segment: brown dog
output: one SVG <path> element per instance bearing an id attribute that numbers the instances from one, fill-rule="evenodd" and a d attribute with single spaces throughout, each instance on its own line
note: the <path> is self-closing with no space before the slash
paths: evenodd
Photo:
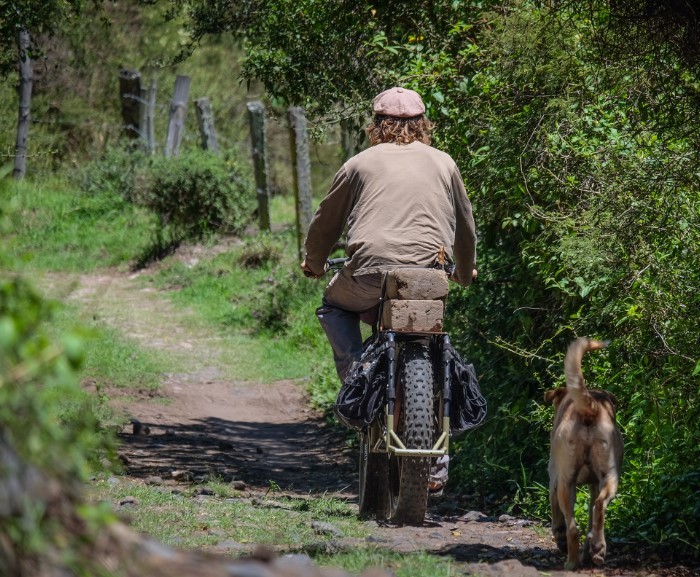
<path id="1" fill-rule="evenodd" d="M 615 420 L 615 409 L 616 401 L 613 395 L 603 390 L 587 390 L 581 369 L 582 356 L 588 351 L 604 348 L 607 343 L 581 337 L 570 344 L 565 359 L 566 386 L 545 392 L 545 400 L 554 404 L 556 412 L 552 433 L 549 469 L 553 535 L 560 550 L 567 553 L 566 570 L 572 570 L 579 566 L 579 533 L 574 516 L 577 485 L 589 484 L 591 496 L 589 506 L 588 531 L 583 550 L 583 563 L 603 564 L 606 552 L 604 529 L 606 507 L 616 493 L 622 466 L 623 442 Z"/>

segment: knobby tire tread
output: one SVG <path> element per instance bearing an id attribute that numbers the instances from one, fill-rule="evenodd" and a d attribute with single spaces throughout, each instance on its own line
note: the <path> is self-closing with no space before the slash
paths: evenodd
<path id="1" fill-rule="evenodd" d="M 399 377 L 403 391 L 403 399 L 399 429 L 399 435 L 408 449 L 431 449 L 434 442 L 433 372 L 428 349 L 423 343 L 408 342 L 403 344 L 399 357 Z M 400 524 L 419 525 L 423 523 L 427 508 L 429 472 L 431 463 L 430 458 L 400 457 L 392 456 L 390 487 L 391 498 L 389 516 L 389 520 Z"/>

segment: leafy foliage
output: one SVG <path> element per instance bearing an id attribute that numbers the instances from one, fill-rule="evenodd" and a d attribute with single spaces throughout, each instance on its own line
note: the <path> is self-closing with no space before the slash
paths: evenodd
<path id="1" fill-rule="evenodd" d="M 216 233 L 227 234 L 240 234 L 252 220 L 254 192 L 248 169 L 232 152 L 223 157 L 204 151 L 193 150 L 176 157 L 150 157 L 137 147 L 109 147 L 103 156 L 88 164 L 77 177 L 83 191 L 89 198 L 100 199 L 113 197 L 144 208 L 157 217 L 157 225 L 154 231 L 155 246 L 151 246 L 141 258 L 145 260 L 166 252 L 168 247 L 186 240 L 202 240 Z"/>
<path id="2" fill-rule="evenodd" d="M 4 76 L 10 71 L 17 67 L 19 55 L 17 44 L 18 33 L 23 30 L 29 31 L 31 35 L 52 35 L 58 30 L 63 22 L 71 20 L 76 21 L 87 5 L 87 0 L 22 0 L 10 2 L 3 2 L 0 6 L 0 75 Z M 36 44 L 30 53 L 30 57 L 35 57 L 39 52 Z M 93 0 L 93 5 L 99 5 L 102 0 Z"/>
<path id="3" fill-rule="evenodd" d="M 115 146 L 107 148 L 102 156 L 85 165 L 79 172 L 77 179 L 81 189 L 86 194 L 94 197 L 103 196 L 106 192 L 120 196 L 123 200 L 133 202 L 135 198 L 136 180 L 148 165 L 148 157 L 142 149 L 130 147 Z"/>
<path id="4" fill-rule="evenodd" d="M 78 388 L 75 373 L 83 358 L 82 342 L 76 335 L 64 334 L 59 340 L 49 339 L 43 326 L 54 310 L 54 306 L 40 298 L 27 283 L 16 277 L 0 283 L 0 439 L 0 447 L 3 452 L 3 481 L 5 504 L 0 532 L 5 548 L 0 564 L 11 574 L 17 574 L 16 559 L 26 559 L 50 549 L 60 551 L 78 547 L 83 535 L 80 526 L 87 521 L 102 523 L 111 518 L 97 507 L 86 507 L 74 533 L 60 522 L 77 523 L 70 508 L 62 509 L 61 499 L 76 499 L 79 481 L 84 481 L 96 462 L 109 453 L 108 436 L 99 432 L 88 395 Z M 8 451 L 16 452 L 22 465 L 10 458 Z M 31 467 L 32 473 L 22 474 L 22 467 Z M 19 495 L 20 488 L 28 493 Z"/>
<path id="5" fill-rule="evenodd" d="M 166 232 L 175 240 L 197 240 L 205 238 L 215 231 L 235 234 L 240 233 L 252 217 L 254 189 L 242 164 L 233 159 L 228 160 L 204 151 L 191 151 L 176 157 L 156 158 L 136 182 L 135 201 L 149 209 L 159 216 L 161 233 Z"/>
<path id="6" fill-rule="evenodd" d="M 318 2 L 269 1 L 257 14 L 247 2 L 211 8 L 200 2 L 179 2 L 190 10 L 194 37 L 226 30 L 245 36 L 249 53 L 244 73 L 262 79 L 271 93 L 326 115 L 340 101 L 361 122 L 354 108 L 388 85 L 403 84 L 423 94 L 429 116 L 438 124 L 436 141 L 460 164 L 475 210 L 479 236 L 479 281 L 470 290 L 456 289 L 450 297 L 451 335 L 480 371 L 482 385 L 492 408 L 488 423 L 459 444 L 454 479 L 489 504 L 508 509 L 515 494 L 519 509 L 542 514 L 551 410 L 541 405 L 542 390 L 562 383 L 561 362 L 567 342 L 579 334 L 613 339 L 610 348 L 585 360 L 584 372 L 590 382 L 611 390 L 620 401 L 619 418 L 625 432 L 627 455 L 619 507 L 611 510 L 613 529 L 656 542 L 672 541 L 678 548 L 697 541 L 697 512 L 695 460 L 700 433 L 697 427 L 699 362 L 696 349 L 700 300 L 697 296 L 700 218 L 698 142 L 694 132 L 699 76 L 673 43 L 693 26 L 671 17 L 671 7 L 646 13 L 629 35 L 665 23 L 667 36 L 637 34 L 632 51 L 617 50 L 618 60 L 606 59 L 604 39 L 624 39 L 615 24 L 633 3 L 590 3 L 580 9 L 573 3 L 509 2 L 356 3 L 342 15 Z M 365 73 L 357 74 L 355 58 Z M 674 498 L 664 488 L 673 486 Z"/>
<path id="7" fill-rule="evenodd" d="M 341 101 L 346 107 L 345 116 L 360 115 L 367 100 L 386 87 L 387 76 L 400 68 L 405 59 L 405 43 L 412 45 L 420 51 L 423 46 L 441 45 L 456 20 L 470 14 L 477 18 L 482 6 L 491 4 L 486 0 L 455 2 L 451 0 L 407 2 L 386 1 L 378 2 L 358 2 L 347 0 L 329 3 L 321 0 L 274 0 L 212 3 L 198 0 L 173 0 L 173 4 L 188 15 L 189 30 L 193 47 L 207 35 L 231 32 L 244 40 L 247 55 L 243 71 L 245 78 L 262 80 L 271 95 L 293 104 L 304 105 L 310 113 L 331 114 Z"/>

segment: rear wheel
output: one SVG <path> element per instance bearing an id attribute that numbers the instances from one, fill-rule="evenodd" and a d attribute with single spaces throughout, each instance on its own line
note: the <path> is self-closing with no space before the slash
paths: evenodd
<path id="1" fill-rule="evenodd" d="M 403 344 L 399 356 L 398 383 L 400 404 L 398 422 L 396 426 L 398 435 L 408 449 L 416 449 L 429 450 L 433 447 L 435 432 L 433 410 L 433 374 L 428 347 L 419 342 L 408 342 Z M 429 474 L 431 461 L 429 457 L 399 457 L 392 455 L 389 461 L 389 520 L 396 523 L 417 525 L 423 523 L 427 507 Z"/>
<path id="2" fill-rule="evenodd" d="M 359 485 L 359 512 L 361 516 L 368 517 L 376 515 L 384 516 L 388 501 L 387 486 L 389 461 L 386 453 L 375 453 L 371 452 L 369 431 L 360 433 Z"/>

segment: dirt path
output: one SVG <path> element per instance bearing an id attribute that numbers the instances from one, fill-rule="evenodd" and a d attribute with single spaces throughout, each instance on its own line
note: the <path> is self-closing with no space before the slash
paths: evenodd
<path id="1" fill-rule="evenodd" d="M 215 475 L 228 480 L 242 480 L 251 488 L 265 489 L 273 482 L 283 489 L 306 493 L 347 491 L 354 486 L 355 476 L 353 459 L 344 448 L 345 440 L 341 432 L 327 427 L 308 407 L 301 384 L 287 379 L 272 383 L 238 382 L 227 379 L 225 342 L 188 320 L 188 313 L 177 309 L 155 289 L 144 287 L 138 276 L 111 272 L 98 275 L 82 275 L 68 289 L 68 299 L 76 302 L 94 318 L 140 342 L 142 346 L 164 352 L 174 359 L 174 372 L 168 373 L 157 398 L 147 393 L 113 403 L 137 423 L 125 427 L 121 435 L 123 445 L 120 455 L 126 464 L 128 475 L 141 478 L 159 476 L 166 480 L 172 479 L 174 470 L 181 477 L 194 478 Z M 54 285 L 66 279 L 48 278 Z"/>
<path id="2" fill-rule="evenodd" d="M 303 495 L 325 493 L 356 502 L 356 464 L 354 455 L 346 450 L 343 432 L 329 428 L 307 408 L 302 385 L 289 380 L 272 383 L 237 382 L 226 379 L 223 342 L 187 320 L 187 313 L 175 308 L 156 290 L 144 287 L 135 275 L 113 272 L 79 277 L 65 293 L 95 318 L 139 341 L 143 347 L 169 352 L 182 368 L 169 374 L 158 398 L 147 395 L 120 404 L 135 422 L 120 434 L 123 443 L 120 453 L 129 476 L 144 479 L 158 477 L 166 483 L 196 480 L 214 474 L 226 481 L 243 482 L 249 492 L 266 491 L 272 481 L 284 491 Z M 562 556 L 556 551 L 546 529 L 524 520 L 509 518 L 491 519 L 446 498 L 432 506 L 426 524 L 420 528 L 382 527 L 372 522 L 372 535 L 380 535 L 376 544 L 400 552 L 426 551 L 451 557 L 469 572 L 485 575 L 565 575 Z M 653 561 L 635 549 L 612 544 L 606 569 L 577 575 L 671 575 L 678 577 L 697 573 L 682 566 L 665 566 L 657 559 Z M 65 278 L 48 278 L 47 283 L 65 283 Z"/>

